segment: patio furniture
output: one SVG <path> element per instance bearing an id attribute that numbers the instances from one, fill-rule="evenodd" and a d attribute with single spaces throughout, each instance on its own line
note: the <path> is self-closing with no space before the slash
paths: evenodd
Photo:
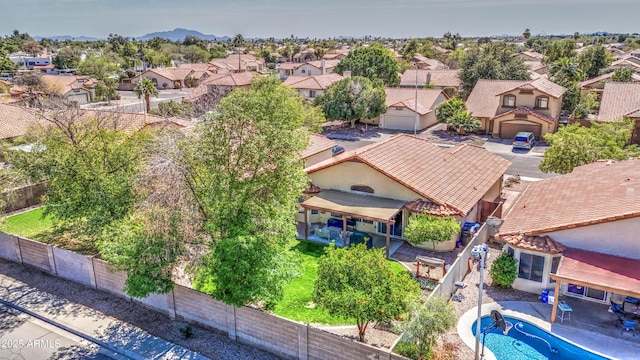
<path id="1" fill-rule="evenodd" d="M 635 336 L 635 332 L 636 320 L 630 319 L 626 319 L 622 324 L 622 329 L 621 334 L 623 334 L 625 332 L 631 332 L 633 336 Z"/>
<path id="2" fill-rule="evenodd" d="M 566 316 L 567 319 L 571 319 L 571 314 L 573 310 L 570 306 L 563 301 L 558 302 L 558 310 L 560 310 L 560 316 L 561 322 L 562 324 Z"/>
<path id="3" fill-rule="evenodd" d="M 611 301 L 610 312 L 614 314 L 617 318 L 616 322 L 621 324 L 622 323 L 624 319 L 625 313 L 623 312 L 622 305 L 619 304 Z"/>

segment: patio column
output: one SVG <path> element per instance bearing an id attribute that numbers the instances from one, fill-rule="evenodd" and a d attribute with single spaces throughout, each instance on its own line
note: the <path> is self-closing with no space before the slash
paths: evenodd
<path id="1" fill-rule="evenodd" d="M 552 305 L 551 323 L 554 323 L 556 318 L 558 302 L 559 302 L 560 280 L 556 281 L 556 282 L 554 294 L 554 301 Z"/>
<path id="2" fill-rule="evenodd" d="M 343 243 L 346 248 L 347 243 L 346 239 L 347 227 L 347 218 L 343 213 L 342 218 L 343 222 L 342 237 Z"/>
<path id="3" fill-rule="evenodd" d="M 304 215 L 305 231 L 304 229 L 305 240 L 308 240 L 309 232 L 309 210 L 305 208 L 304 211 Z"/>
<path id="4" fill-rule="evenodd" d="M 391 225 L 389 221 L 387 221 L 386 225 L 386 257 L 389 258 L 390 256 L 390 227 Z"/>

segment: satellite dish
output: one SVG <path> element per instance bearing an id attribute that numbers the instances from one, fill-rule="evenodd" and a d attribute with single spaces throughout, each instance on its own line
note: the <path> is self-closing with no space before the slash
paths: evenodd
<path id="1" fill-rule="evenodd" d="M 506 328 L 506 323 L 502 315 L 496 310 L 492 310 L 490 315 L 493 322 L 493 326 L 494 326 L 504 332 Z"/>

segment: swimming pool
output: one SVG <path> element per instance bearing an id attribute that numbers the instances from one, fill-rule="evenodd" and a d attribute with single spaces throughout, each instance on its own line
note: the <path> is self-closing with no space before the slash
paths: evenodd
<path id="1" fill-rule="evenodd" d="M 501 330 L 496 329 L 486 334 L 485 341 L 485 347 L 492 351 L 498 360 L 520 360 L 524 359 L 547 360 L 610 360 L 610 359 L 593 353 L 563 340 L 527 322 L 517 319 L 509 317 L 505 317 L 508 326 L 510 322 L 512 326 L 505 336 Z M 491 317 L 483 317 L 481 321 L 481 330 L 492 324 Z M 472 331 L 475 337 L 476 324 L 474 322 L 472 326 Z M 482 333 L 480 340 L 482 343 Z"/>

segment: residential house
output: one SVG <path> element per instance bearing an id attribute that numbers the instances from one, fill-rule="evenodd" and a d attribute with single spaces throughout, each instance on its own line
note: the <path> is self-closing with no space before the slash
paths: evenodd
<path id="1" fill-rule="evenodd" d="M 533 80 L 479 80 L 471 92 L 466 102 L 468 111 L 482 122 L 480 130 L 498 138 L 513 138 L 518 131 L 530 131 L 534 133 L 537 139 L 541 139 L 545 134 L 556 130 L 560 113 L 563 95 L 567 89 L 544 78 L 540 78 Z"/>
<path id="2" fill-rule="evenodd" d="M 49 53 L 44 49 L 39 55 L 33 56 L 22 51 L 17 52 L 9 55 L 9 59 L 15 64 L 19 67 L 25 67 L 30 70 L 37 66 L 41 66 L 52 65 L 53 63 L 54 54 Z"/>
<path id="3" fill-rule="evenodd" d="M 292 56 L 292 61 L 295 63 L 303 63 L 317 60 L 318 58 L 316 55 L 315 49 L 311 48 L 307 48 L 297 53 Z"/>
<path id="4" fill-rule="evenodd" d="M 384 114 L 372 119 L 360 119 L 362 123 L 372 124 L 387 129 L 403 130 L 407 131 L 420 130 L 436 124 L 437 122 L 435 111 L 437 105 L 449 98 L 442 90 L 435 89 L 395 88 L 385 88 L 386 97 L 385 102 L 388 109 Z"/>
<path id="5" fill-rule="evenodd" d="M 186 87 L 187 79 L 194 71 L 188 68 L 182 68 L 171 67 L 167 68 L 154 68 L 146 71 L 139 75 L 135 82 L 137 84 L 141 78 L 146 78 L 151 80 L 159 90 L 180 89 Z"/>
<path id="6" fill-rule="evenodd" d="M 247 71 L 254 72 L 263 71 L 265 67 L 264 59 L 260 58 L 256 58 L 253 54 L 230 54 L 225 58 L 214 58 L 209 63 L 218 73 L 233 72 L 243 72 Z"/>
<path id="7" fill-rule="evenodd" d="M 259 74 L 252 72 L 242 72 L 239 73 L 212 74 L 198 86 L 191 91 L 187 96 L 183 98 L 183 101 L 194 104 L 203 101 L 208 101 L 207 96 L 211 94 L 215 97 L 214 101 L 219 100 L 218 96 L 223 96 L 227 94 L 231 91 L 237 88 L 245 88 L 250 86 L 253 78 Z"/>
<path id="8" fill-rule="evenodd" d="M 534 293 L 539 293 L 544 289 L 555 289 L 555 293 L 595 302 L 608 303 L 612 293 L 640 298 L 640 278 L 636 272 L 640 267 L 640 248 L 636 237 L 640 230 L 640 158 L 624 161 L 600 161 L 575 168 L 571 173 L 531 183 L 514 204 L 505 218 L 496 239 L 506 242 L 505 250 L 518 260 L 518 276 L 512 287 Z M 555 300 L 552 321 L 556 318 Z"/>
<path id="9" fill-rule="evenodd" d="M 333 69 L 339 62 L 339 60 L 329 60 L 321 59 L 323 60 L 312 61 L 301 63 L 286 63 L 280 64 L 278 68 L 280 79 L 283 80 L 290 76 L 306 76 L 323 75 L 333 73 Z"/>
<path id="10" fill-rule="evenodd" d="M 215 67 L 208 63 L 205 64 L 201 63 L 183 63 L 178 66 L 179 69 L 191 70 L 191 73 L 188 74 L 184 82 L 186 87 L 196 87 L 204 81 L 213 74 L 218 73 Z"/>
<path id="11" fill-rule="evenodd" d="M 434 70 L 449 69 L 449 67 L 441 62 L 437 60 L 428 58 L 419 54 L 416 54 L 410 58 L 409 62 L 413 63 L 418 69 L 429 70 Z"/>
<path id="12" fill-rule="evenodd" d="M 289 76 L 284 80 L 284 84 L 295 89 L 304 97 L 308 99 L 312 99 L 319 95 L 323 94 L 326 89 L 334 83 L 340 81 L 345 77 L 349 77 L 348 71 L 345 71 L 345 76 L 333 73 L 324 75 L 302 76 Z"/>
<path id="13" fill-rule="evenodd" d="M 302 153 L 302 158 L 304 163 L 304 167 L 309 167 L 332 157 L 332 150 L 337 144 L 337 143 L 323 135 L 313 133 L 310 137 L 309 145 Z"/>
<path id="14" fill-rule="evenodd" d="M 95 97 L 95 91 L 96 81 L 90 77 L 75 75 L 58 75 L 42 74 L 41 79 L 51 90 L 55 91 L 64 96 L 67 100 L 76 102 L 79 104 L 86 104 L 94 101 Z"/>
<path id="15" fill-rule="evenodd" d="M 301 204 L 303 210 L 298 219 L 305 229 L 305 236 L 309 236 L 313 224 L 342 224 L 343 239 L 347 238 L 347 231 L 361 231 L 370 234 L 376 242 L 386 247 L 388 257 L 402 243 L 404 230 L 412 213 L 425 213 L 437 216 L 450 216 L 460 222 L 484 220 L 488 214 L 482 212 L 482 205 L 487 202 L 494 202 L 502 193 L 502 178 L 510 162 L 478 146 L 466 144 L 444 149 L 423 138 L 405 134 L 399 134 L 382 141 L 335 156 L 305 169 L 311 183 L 306 199 Z M 455 247 L 455 238 L 449 241 L 435 245 L 436 251 L 452 251 Z M 397 240 L 392 248 L 391 239 Z M 431 249 L 431 243 L 425 244 Z"/>
<path id="16" fill-rule="evenodd" d="M 524 65 L 528 68 L 529 73 L 534 76 L 539 75 L 547 75 L 548 73 L 548 66 L 544 63 L 541 61 L 523 61 Z"/>
<path id="17" fill-rule="evenodd" d="M 523 51 L 518 53 L 518 54 L 524 61 L 535 62 L 541 62 L 544 56 L 544 55 L 538 52 L 534 51 Z"/>
<path id="18" fill-rule="evenodd" d="M 630 83 L 606 82 L 603 89 L 597 121 L 602 122 L 609 122 L 619 120 L 623 118 L 629 118 L 635 120 L 636 125 L 632 133 L 631 142 L 633 143 L 640 144 L 640 82 Z"/>
<path id="19" fill-rule="evenodd" d="M 30 128 L 41 123 L 41 118 L 34 109 L 27 108 L 16 105 L 13 105 L 0 103 L 0 140 L 10 140 L 27 134 Z"/>
<path id="20" fill-rule="evenodd" d="M 349 49 L 338 49 L 336 50 L 331 50 L 323 55 L 322 59 L 329 60 L 341 60 L 347 56 L 350 51 Z"/>
<path id="21" fill-rule="evenodd" d="M 634 71 L 640 73 L 640 58 L 637 57 L 629 53 L 627 53 L 619 58 L 619 59 L 612 62 L 610 66 L 612 68 L 629 67 L 634 69 Z"/>
<path id="22" fill-rule="evenodd" d="M 459 75 L 460 70 L 448 69 L 433 70 L 419 69 L 407 69 L 404 73 L 400 74 L 400 87 L 407 87 L 414 88 L 417 80 L 417 86 L 421 88 L 428 84 L 435 89 L 445 90 L 449 94 L 455 94 L 461 89 L 461 82 Z"/>
<path id="23" fill-rule="evenodd" d="M 615 73 L 610 71 L 609 73 L 604 74 L 584 81 L 579 84 L 581 91 L 583 95 L 591 91 L 595 92 L 601 96 L 604 88 L 605 83 L 612 81 L 611 79 Z M 632 82 L 640 82 L 640 73 L 633 73 L 631 77 L 632 77 Z"/>

